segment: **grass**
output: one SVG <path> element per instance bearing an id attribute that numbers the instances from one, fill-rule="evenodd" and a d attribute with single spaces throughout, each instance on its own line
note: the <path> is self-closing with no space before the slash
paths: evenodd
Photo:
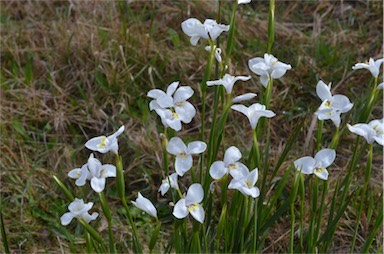
<path id="1" fill-rule="evenodd" d="M 1 123 L 1 209 L 11 251 L 32 252 L 86 251 L 81 227 L 75 223 L 67 227 L 60 226 L 59 217 L 66 211 L 68 203 L 51 177 L 54 173 L 75 190 L 74 183 L 65 177 L 68 171 L 83 164 L 89 154 L 82 146 L 88 138 L 105 133 L 112 133 L 120 124 L 125 124 L 127 131 L 120 143 L 120 152 L 124 160 L 129 200 L 134 199 L 139 190 L 152 200 L 158 200 L 159 216 L 164 224 L 173 221 L 166 201 L 156 193 L 161 181 L 162 154 L 159 133 L 161 125 L 155 114 L 150 114 L 146 94 L 149 89 L 164 87 L 176 79 L 195 90 L 193 102 L 200 110 L 199 83 L 203 75 L 206 58 L 204 50 L 192 47 L 180 27 L 180 23 L 188 17 L 203 19 L 216 16 L 215 2 L 153 1 L 118 2 L 96 1 L 41 1 L 37 2 L 1 1 L 1 43 Z M 315 93 L 315 86 L 319 78 L 332 83 L 338 93 L 347 95 L 353 101 L 367 92 L 370 73 L 362 71 L 352 72 L 351 66 L 370 57 L 382 57 L 383 4 L 379 1 L 363 2 L 288 2 L 276 1 L 276 31 L 273 55 L 293 66 L 293 70 L 275 84 L 271 103 L 277 115 L 271 123 L 271 138 L 270 165 L 275 165 L 291 132 L 299 121 L 304 121 L 304 128 L 286 161 L 292 161 L 311 152 L 304 146 L 313 114 L 320 102 Z M 242 7 L 237 22 L 237 33 L 229 70 L 238 75 L 250 75 L 247 65 L 248 58 L 263 55 L 267 48 L 268 2 L 255 2 Z M 378 207 L 382 207 L 382 149 L 375 149 L 370 191 L 356 244 L 360 249 L 374 225 Z M 347 252 L 349 248 L 360 201 L 357 194 L 340 220 L 330 252 Z M 286 212 L 269 230 L 263 252 L 282 252 L 289 248 L 289 212 Z M 345 175 L 354 136 L 347 132 L 342 138 L 337 160 L 329 182 L 328 199 L 333 195 L 337 179 Z M 230 112 L 228 122 L 234 123 L 226 129 L 226 144 L 235 144 L 240 147 L 250 148 L 248 121 Z M 130 233 L 122 209 L 113 215 L 116 249 L 124 249 L 132 245 L 128 237 Z M 147 216 L 135 209 L 134 215 L 144 238 L 150 234 L 152 226 Z M 261 86 L 254 75 L 250 81 L 239 85 L 239 93 L 260 92 Z M 362 184 L 366 158 L 365 152 L 352 181 L 354 189 Z M 200 119 L 198 114 L 193 121 L 181 134 L 189 134 L 197 138 Z M 120 207 L 115 187 L 106 191 L 112 207 Z M 222 23 L 229 23 L 231 3 L 223 1 Z M 382 232 L 378 230 L 371 251 L 382 250 Z M 107 233 L 107 220 L 102 218 L 95 224 L 99 232 Z M 207 114 L 212 115 L 210 104 L 213 99 L 208 88 Z M 376 118 L 382 115 L 382 103 L 374 109 L 373 114 Z M 276 176 L 281 177 L 290 164 L 285 162 Z M 172 232 L 170 227 L 160 236 L 166 240 Z M 346 116 L 355 124 L 358 116 L 350 114 Z M 332 123 L 325 122 L 324 129 L 333 130 Z M 76 189 L 83 197 L 88 191 Z M 330 143 L 331 136 L 324 135 L 324 139 Z M 89 201 L 97 201 L 97 197 L 91 196 Z M 96 210 L 101 211 L 100 205 L 96 203 Z M 315 139 L 309 139 L 309 144 L 314 144 Z M 114 181 L 108 180 L 109 184 L 114 185 Z"/>

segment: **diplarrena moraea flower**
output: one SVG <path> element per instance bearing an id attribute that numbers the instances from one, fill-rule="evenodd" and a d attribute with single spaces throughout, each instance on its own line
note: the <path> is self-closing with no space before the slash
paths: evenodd
<path id="1" fill-rule="evenodd" d="M 92 215 L 91 215 L 87 212 L 92 208 L 93 204 L 92 202 L 87 203 L 85 204 L 83 200 L 84 199 L 81 199 L 75 198 L 75 200 L 69 204 L 68 208 L 69 212 L 66 213 L 61 216 L 61 224 L 65 226 L 69 224 L 72 220 L 73 218 L 77 218 L 82 219 L 86 222 L 88 223 L 93 220 L 94 220 L 98 217 L 98 213 L 96 212 L 92 213 Z"/>
<path id="2" fill-rule="evenodd" d="M 194 18 L 190 18 L 184 21 L 183 21 L 181 25 L 183 32 L 187 35 L 191 37 L 190 41 L 193 46 L 197 45 L 197 44 L 200 39 L 200 38 L 209 39 L 213 41 L 217 39 L 222 32 L 230 30 L 228 25 L 219 24 L 214 20 L 210 19 L 206 19 L 202 24 L 198 19 Z"/>
<path id="3" fill-rule="evenodd" d="M 369 124 L 363 123 L 356 124 L 352 126 L 348 124 L 347 123 L 348 128 L 351 132 L 356 134 L 365 138 L 369 144 L 373 144 L 375 140 L 378 144 L 384 146 L 384 124 L 383 119 L 379 119 L 381 120 L 373 120 L 368 123 Z"/>
<path id="4" fill-rule="evenodd" d="M 162 180 L 162 184 L 161 184 L 158 192 L 160 192 L 163 197 L 168 191 L 170 187 L 177 190 L 179 189 L 178 182 L 178 174 L 176 173 L 174 173 L 170 175 L 169 176 Z"/>
<path id="5" fill-rule="evenodd" d="M 220 47 L 219 49 L 215 44 L 213 48 L 213 49 L 215 52 L 215 58 L 218 62 L 222 62 L 222 58 L 221 55 L 222 51 Z M 211 45 L 210 47 L 209 45 L 205 47 L 205 49 L 206 51 L 211 52 Z"/>
<path id="6" fill-rule="evenodd" d="M 251 0 L 238 0 L 238 4 L 246 4 L 251 2 Z"/>
<path id="7" fill-rule="evenodd" d="M 375 78 L 377 78 L 379 75 L 380 71 L 380 67 L 384 60 L 383 58 L 375 60 L 372 58 L 370 58 L 368 62 L 364 63 L 356 63 L 352 68 L 353 70 L 362 69 L 368 69 Z"/>
<path id="8" fill-rule="evenodd" d="M 277 58 L 272 55 L 268 54 L 264 54 L 264 58 L 258 57 L 250 59 L 248 63 L 250 70 L 255 73 L 255 74 L 260 76 L 260 81 L 264 87 L 267 87 L 270 80 L 273 79 L 278 79 L 282 77 L 286 72 L 286 71 L 292 69 L 291 65 L 280 62 Z"/>
<path id="9" fill-rule="evenodd" d="M 233 89 L 234 84 L 239 80 L 243 81 L 247 81 L 252 77 L 248 76 L 232 76 L 228 74 L 225 74 L 223 78 L 218 80 L 211 81 L 207 81 L 207 86 L 219 85 L 223 85 L 226 90 L 227 94 L 231 94 Z"/>
<path id="10" fill-rule="evenodd" d="M 197 183 L 193 183 L 189 188 L 185 197 L 181 199 L 176 203 L 174 207 L 173 214 L 176 218 L 181 219 L 185 218 L 189 213 L 191 214 L 194 219 L 203 224 L 204 222 L 205 215 L 204 210 L 201 204 L 202 201 L 204 197 L 204 191 L 201 185 Z"/>
<path id="11" fill-rule="evenodd" d="M 150 111 L 155 110 L 157 114 L 161 117 L 162 122 L 165 127 L 170 127 L 176 131 L 180 131 L 182 122 L 187 124 L 191 122 L 196 113 L 196 110 L 192 104 L 186 101 L 194 94 L 193 88 L 186 86 L 180 86 L 178 89 L 179 82 L 172 82 L 168 87 L 166 92 L 159 89 L 153 89 L 148 92 L 147 96 L 153 99 L 149 105 Z"/>
<path id="12" fill-rule="evenodd" d="M 343 95 L 332 95 L 330 89 L 331 91 L 331 83 L 327 86 L 324 82 L 320 80 L 317 84 L 316 88 L 316 92 L 319 98 L 323 101 L 319 108 L 315 113 L 318 117 L 319 120 L 326 120 L 331 119 L 337 128 L 339 127 L 341 122 L 341 116 L 340 118 L 341 113 L 345 113 L 351 110 L 353 105 L 347 97 Z"/>
<path id="13" fill-rule="evenodd" d="M 245 106 L 240 104 L 232 105 L 231 108 L 236 111 L 240 112 L 245 115 L 249 119 L 252 129 L 255 129 L 260 118 L 263 117 L 271 118 L 275 116 L 275 114 L 273 111 L 269 110 L 266 109 L 266 106 L 258 103 L 255 103 L 248 107 Z"/>
<path id="14" fill-rule="evenodd" d="M 237 147 L 233 146 L 230 146 L 225 152 L 224 157 L 224 161 L 215 161 L 211 166 L 209 172 L 212 178 L 216 180 L 220 179 L 224 176 L 229 174 L 234 178 L 241 178 L 247 175 L 249 172 L 248 168 L 245 165 L 238 161 L 241 159 L 242 155 L 240 151 Z"/>
<path id="15" fill-rule="evenodd" d="M 295 168 L 299 171 L 304 174 L 313 174 L 313 173 L 318 177 L 323 180 L 327 180 L 329 175 L 327 170 L 326 168 L 330 166 L 334 161 L 336 157 L 336 153 L 335 150 L 326 148 L 321 150 L 316 154 L 314 158 L 309 156 L 303 157 L 295 161 L 294 164 Z"/>
<path id="16" fill-rule="evenodd" d="M 116 167 L 110 164 L 106 164 L 102 165 L 98 159 L 94 158 L 93 153 L 89 157 L 88 162 L 80 168 L 76 168 L 72 170 L 68 173 L 68 176 L 73 179 L 77 179 L 75 183 L 78 186 L 84 186 L 86 181 L 90 179 L 91 187 L 95 192 L 99 193 L 103 191 L 105 187 L 106 182 L 106 178 L 111 177 L 116 177 Z"/>
<path id="17" fill-rule="evenodd" d="M 102 153 L 106 153 L 110 151 L 111 151 L 115 154 L 119 153 L 118 152 L 118 142 L 117 137 L 123 133 L 126 127 L 122 126 L 116 131 L 116 132 L 109 136 L 103 136 L 95 137 L 89 140 L 85 143 L 86 148 L 91 149 L 89 150 L 96 151 Z"/>
<path id="18" fill-rule="evenodd" d="M 150 200 L 142 196 L 140 192 L 138 194 L 138 199 L 137 197 L 136 201 L 131 201 L 136 207 L 152 216 L 152 217 L 157 218 L 157 211 L 155 207 Z"/>
<path id="19" fill-rule="evenodd" d="M 205 142 L 200 141 L 196 141 L 189 143 L 187 147 L 184 142 L 178 137 L 171 138 L 166 147 L 167 152 L 171 154 L 176 156 L 175 165 L 175 169 L 178 175 L 182 176 L 192 167 L 193 161 L 192 155 L 196 155 L 204 152 L 207 146 Z"/>
<path id="20" fill-rule="evenodd" d="M 250 172 L 247 173 L 244 177 L 236 179 L 236 178 L 232 179 L 229 185 L 228 184 L 228 189 L 235 189 L 239 190 L 242 194 L 256 198 L 260 195 L 260 192 L 258 188 L 254 186 L 256 183 L 258 179 L 258 169 L 256 168 Z"/>

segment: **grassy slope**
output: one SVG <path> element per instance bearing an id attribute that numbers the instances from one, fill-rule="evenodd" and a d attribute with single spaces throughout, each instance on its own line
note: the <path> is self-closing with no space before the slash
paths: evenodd
<path id="1" fill-rule="evenodd" d="M 58 175 L 82 197 L 88 192 L 79 190 L 66 176 L 68 171 L 83 164 L 89 154 L 82 146 L 89 137 L 111 132 L 124 123 L 128 131 L 120 143 L 120 150 L 125 162 L 129 199 L 134 199 L 138 190 L 155 200 L 161 176 L 161 152 L 158 131 L 161 127 L 157 117 L 148 110 L 146 92 L 155 87 L 163 89 L 171 82 L 177 80 L 194 88 L 196 95 L 192 100 L 199 108 L 198 83 L 203 73 L 206 53 L 201 43 L 196 47 L 191 47 L 179 24 L 188 17 L 207 18 L 216 16 L 213 2 L 140 1 L 127 5 L 100 1 L 73 1 L 73 7 L 68 2 L 50 1 L 29 2 L 10 1 L 1 3 L 1 161 L 1 189 L 5 223 L 11 248 L 27 252 L 69 250 L 70 246 L 68 239 L 74 244 L 83 242 L 80 228 L 74 223 L 64 229 L 57 218 L 66 211 L 68 203 L 51 178 L 52 173 Z M 315 86 L 318 79 L 333 83 L 337 93 L 346 94 L 353 102 L 366 91 L 370 77 L 366 71 L 352 72 L 350 67 L 356 62 L 365 61 L 369 56 L 380 57 L 382 37 L 382 2 L 356 2 L 340 4 L 335 2 L 307 3 L 276 1 L 276 38 L 272 53 L 282 61 L 292 64 L 293 68 L 282 80 L 276 82 L 272 106 L 277 115 L 272 122 L 272 163 L 298 119 L 305 119 L 308 128 L 313 114 L 320 102 L 315 93 Z M 230 74 L 244 75 L 250 73 L 246 65 L 248 58 L 262 55 L 266 49 L 267 33 L 267 2 L 258 2 L 240 8 L 236 43 Z M 245 150 L 250 147 L 248 125 L 244 118 L 231 113 L 226 144 L 234 144 Z M 349 247 L 357 207 L 352 204 L 341 221 L 336 233 L 334 251 L 343 251 Z M 289 224 L 283 221 L 271 229 L 266 252 L 279 252 L 287 248 Z M 345 171 L 353 135 L 347 133 L 343 138 L 337 162 L 331 174 L 334 179 Z M 381 202 L 381 185 L 382 173 L 380 149 L 375 148 L 375 165 L 372 184 L 375 188 L 371 196 L 372 203 Z M 128 244 L 126 222 L 123 217 L 115 214 L 115 229 L 121 250 Z M 249 82 L 237 85 L 237 92 L 260 92 L 259 80 L 255 77 Z M 295 149 L 290 155 L 291 160 L 311 153 L 302 148 L 309 129 L 305 129 Z M 199 119 L 198 114 L 194 120 L 181 134 L 197 134 Z M 113 187 L 107 190 L 109 201 L 119 207 Z M 225 3 L 222 23 L 228 23 L 230 4 Z M 167 214 L 166 200 L 159 199 L 160 213 Z M 366 225 L 357 241 L 358 247 L 369 229 Z M 148 225 L 148 217 L 138 214 L 140 224 Z M 106 223 L 103 219 L 95 226 L 106 232 Z M 357 186 L 363 174 L 358 173 L 353 181 Z M 375 111 L 375 117 L 380 117 L 382 111 L 379 105 Z M 327 134 L 333 128 L 332 124 L 326 123 Z M 382 240 L 378 240 L 373 247 L 378 248 Z M 92 194 L 87 199 L 97 201 Z M 167 231 L 163 237 L 167 239 Z"/>

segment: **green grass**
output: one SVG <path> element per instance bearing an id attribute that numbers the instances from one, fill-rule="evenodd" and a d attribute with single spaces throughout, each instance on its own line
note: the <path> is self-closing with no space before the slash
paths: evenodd
<path id="1" fill-rule="evenodd" d="M 163 223 L 160 239 L 168 239 L 172 233 L 170 209 L 167 200 L 156 194 L 161 181 L 162 153 L 159 133 L 161 124 L 157 116 L 149 112 L 146 91 L 155 88 L 163 89 L 176 79 L 196 90 L 192 101 L 200 111 L 199 84 L 203 75 L 206 56 L 203 42 L 194 48 L 181 30 L 180 23 L 190 16 L 202 19 L 216 16 L 215 5 L 211 2 L 136 1 L 132 3 L 99 1 L 95 3 L 81 2 L 70 8 L 68 2 L 56 1 L 23 2 L 17 1 L 2 1 L 0 14 L 1 32 L 1 116 L 1 208 L 10 251 L 30 252 L 87 251 L 82 229 L 76 222 L 67 227 L 60 226 L 59 218 L 66 211 L 68 203 L 51 176 L 55 174 L 78 194 L 84 196 L 88 190 L 75 188 L 75 183 L 66 177 L 68 171 L 83 164 L 89 155 L 83 145 L 88 138 L 113 131 L 123 123 L 128 130 L 120 142 L 120 153 L 123 157 L 126 174 L 128 200 L 134 200 L 139 190 L 156 203 Z M 331 83 L 338 93 L 347 95 L 352 101 L 368 92 L 370 73 L 364 71 L 352 72 L 352 65 L 372 57 L 382 57 L 382 3 L 290 2 L 276 1 L 276 34 L 272 52 L 280 60 L 291 64 L 294 68 L 275 84 L 271 103 L 277 115 L 271 123 L 271 138 L 270 165 L 276 165 L 293 130 L 301 120 L 304 126 L 286 159 L 278 169 L 276 177 L 283 177 L 291 161 L 311 153 L 303 148 L 313 113 L 321 103 L 314 92 L 318 78 Z M 268 2 L 255 2 L 250 5 L 241 6 L 237 21 L 236 37 L 229 69 L 234 75 L 250 75 L 247 65 L 248 58 L 263 55 L 267 48 Z M 363 216 L 363 226 L 357 238 L 356 248 L 363 247 L 364 239 L 373 238 L 371 252 L 382 249 L 382 231 L 370 236 L 377 217 L 382 216 L 375 207 L 382 207 L 382 149 L 374 148 L 371 188 Z M 283 252 L 289 248 L 289 206 L 287 210 L 272 211 L 276 219 L 268 223 L 268 233 L 264 242 L 264 252 Z M 348 252 L 360 201 L 357 193 L 342 215 L 329 251 L 334 252 Z M 118 250 L 125 250 L 132 245 L 127 221 L 119 202 L 114 180 L 108 180 L 107 198 L 113 208 L 121 209 L 113 214 L 115 238 Z M 234 144 L 244 148 L 244 158 L 251 147 L 249 123 L 235 114 L 229 113 L 224 146 Z M 345 175 L 355 136 L 346 132 L 340 142 L 335 170 L 331 172 L 327 199 L 331 199 L 337 180 Z M 138 210 L 133 210 L 140 232 L 148 245 L 153 226 L 150 220 Z M 248 92 L 260 93 L 261 87 L 257 77 L 253 76 L 252 80 L 237 87 L 238 94 Z M 351 189 L 357 189 L 363 182 L 366 152 L 353 177 Z M 199 113 L 183 133 L 198 139 Z M 223 2 L 222 23 L 229 23 L 231 3 Z M 95 228 L 107 236 L 107 221 L 103 218 L 94 224 Z M 212 116 L 213 99 L 208 90 L 207 115 Z M 382 116 L 382 102 L 372 111 L 375 118 Z M 87 199 L 95 203 L 95 211 L 102 211 L 95 195 Z M 308 228 L 310 207 L 305 210 L 304 226 Z M 323 129 L 332 130 L 334 125 L 326 121 Z M 323 138 L 329 145 L 332 136 L 325 134 Z M 351 114 L 346 117 L 356 122 L 358 116 Z M 281 195 L 288 199 L 287 189 L 283 188 Z M 276 204 L 283 204 L 283 200 L 277 199 Z"/>

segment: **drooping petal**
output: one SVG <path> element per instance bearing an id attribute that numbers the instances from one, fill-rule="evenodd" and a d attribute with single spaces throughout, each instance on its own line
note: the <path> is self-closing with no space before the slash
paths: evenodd
<path id="1" fill-rule="evenodd" d="M 176 91 L 174 95 L 174 103 L 176 104 L 178 102 L 183 102 L 191 98 L 194 93 L 193 89 L 191 87 L 187 86 L 180 86 Z"/>
<path id="2" fill-rule="evenodd" d="M 185 204 L 185 199 L 183 198 L 184 199 L 180 199 L 175 205 L 173 210 L 173 214 L 176 218 L 181 219 L 185 218 L 187 216 L 189 212 L 187 206 Z"/>
<path id="3" fill-rule="evenodd" d="M 81 211 L 84 207 L 84 203 L 83 199 L 81 199 L 75 198 L 75 200 L 69 204 L 68 209 L 70 212 L 74 213 L 78 211 Z"/>
<path id="4" fill-rule="evenodd" d="M 246 182 L 250 183 L 248 184 L 249 188 L 251 186 L 253 187 L 257 181 L 258 179 L 258 168 L 256 168 L 250 172 L 246 178 Z"/>
<path id="5" fill-rule="evenodd" d="M 238 0 L 238 4 L 246 4 L 251 2 L 251 0 Z"/>
<path id="6" fill-rule="evenodd" d="M 318 82 L 316 88 L 316 92 L 319 98 L 323 101 L 327 100 L 331 100 L 332 96 L 330 89 L 331 88 L 327 85 L 321 80 L 319 81 Z"/>
<path id="7" fill-rule="evenodd" d="M 173 155 L 177 155 L 180 153 L 187 153 L 187 147 L 184 142 L 183 142 L 181 138 L 177 137 L 174 137 L 170 139 L 166 147 L 167 152 Z"/>
<path id="8" fill-rule="evenodd" d="M 175 162 L 175 169 L 177 173 L 179 176 L 183 176 L 192 166 L 193 162 L 193 159 L 191 155 L 184 155 L 182 156 L 177 156 Z"/>
<path id="9" fill-rule="evenodd" d="M 352 126 L 348 124 L 347 123 L 348 128 L 351 132 L 356 134 L 365 138 L 369 144 L 372 144 L 374 142 L 374 138 L 373 138 L 375 134 L 374 130 L 367 124 L 363 123 L 361 124 L 356 124 Z"/>
<path id="10" fill-rule="evenodd" d="M 101 177 L 107 178 L 108 177 L 116 177 L 116 167 L 113 165 L 109 164 L 105 164 L 101 166 L 101 168 L 100 173 Z"/>
<path id="11" fill-rule="evenodd" d="M 157 211 L 155 207 L 150 200 L 142 196 L 140 192 L 138 194 L 138 199 L 137 197 L 136 201 L 131 201 L 136 207 L 142 210 L 147 213 L 153 217 L 157 218 Z"/>
<path id="12" fill-rule="evenodd" d="M 163 181 L 159 188 L 158 192 L 160 192 L 163 197 L 168 190 L 169 190 L 170 186 L 170 185 L 167 179 Z"/>
<path id="13" fill-rule="evenodd" d="M 252 99 L 258 95 L 254 93 L 247 93 L 242 95 L 241 95 L 234 98 L 232 100 L 233 103 L 237 103 L 243 101 L 249 100 Z"/>
<path id="14" fill-rule="evenodd" d="M 374 140 L 379 144 L 383 146 L 384 146 L 384 134 L 380 134 L 378 135 L 373 137 Z"/>
<path id="15" fill-rule="evenodd" d="M 333 109 L 340 110 L 340 113 L 345 113 L 349 111 L 352 107 L 353 105 L 347 97 L 343 95 L 334 95 L 332 98 L 331 102 L 332 106 Z"/>
<path id="16" fill-rule="evenodd" d="M 202 187 L 199 183 L 195 183 L 191 185 L 188 190 L 187 193 L 185 200 L 185 205 L 188 206 L 192 204 L 196 204 L 201 203 L 204 197 L 204 191 Z"/>
<path id="17" fill-rule="evenodd" d="M 341 120 L 340 113 L 334 112 L 336 113 L 331 114 L 331 118 L 330 118 L 336 127 L 339 127 L 341 122 Z"/>
<path id="18" fill-rule="evenodd" d="M 327 180 L 328 178 L 329 173 L 328 172 L 326 168 L 319 168 L 321 169 L 316 169 L 314 172 L 314 174 L 318 177 L 323 180 Z"/>
<path id="19" fill-rule="evenodd" d="M 216 161 L 211 165 L 209 173 L 211 177 L 216 180 L 221 179 L 224 175 L 228 173 L 228 169 L 223 161 Z"/>
<path id="20" fill-rule="evenodd" d="M 81 175 L 82 171 L 81 168 L 76 168 L 74 169 L 70 171 L 69 170 L 68 176 L 73 179 L 78 179 Z"/>
<path id="21" fill-rule="evenodd" d="M 95 220 L 98 216 L 99 214 L 97 212 L 93 212 L 95 213 L 91 213 L 93 214 L 91 215 L 87 213 L 82 214 L 80 217 L 86 221 L 88 223 L 93 220 Z"/>
<path id="22" fill-rule="evenodd" d="M 170 183 L 171 187 L 177 190 L 178 188 L 179 190 L 178 181 L 178 174 L 176 173 L 174 173 L 170 175 L 169 178 Z"/>
<path id="23" fill-rule="evenodd" d="M 204 222 L 205 215 L 203 207 L 199 204 L 193 204 L 193 205 L 188 208 L 188 209 L 190 213 L 193 217 L 194 219 L 203 224 Z"/>
<path id="24" fill-rule="evenodd" d="M 299 159 L 294 162 L 294 165 L 297 170 L 302 172 L 304 174 L 312 174 L 314 170 L 314 168 L 316 164 L 316 160 L 313 158 L 309 156 L 307 156 Z"/>
<path id="25" fill-rule="evenodd" d="M 274 69 L 271 73 L 271 78 L 276 79 L 278 79 L 282 77 L 287 71 L 287 69 L 285 68 L 278 68 Z"/>
<path id="26" fill-rule="evenodd" d="M 270 80 L 269 75 L 261 75 L 260 77 L 260 81 L 265 88 L 267 88 L 269 81 Z"/>
<path id="27" fill-rule="evenodd" d="M 94 191 L 98 193 L 102 192 L 104 190 L 106 181 L 106 178 L 102 177 L 101 178 L 93 177 L 91 180 L 91 186 Z"/>
<path id="28" fill-rule="evenodd" d="M 101 153 L 105 153 L 109 152 L 109 148 L 108 147 L 104 145 L 104 143 L 107 137 L 105 136 L 98 136 L 100 137 L 95 137 L 89 140 L 85 143 L 86 148 L 93 151 L 97 151 Z"/>
<path id="29" fill-rule="evenodd" d="M 242 186 L 237 189 L 241 192 L 241 193 L 245 195 L 250 196 L 253 198 L 257 198 L 260 194 L 260 192 L 258 188 L 256 187 L 246 188 L 248 187 Z"/>
<path id="30" fill-rule="evenodd" d="M 227 167 L 229 165 L 236 162 L 241 159 L 242 155 L 240 151 L 237 147 L 233 146 L 231 146 L 225 151 L 224 158 L 224 162 Z"/>
<path id="31" fill-rule="evenodd" d="M 147 97 L 151 98 L 156 99 L 160 97 L 165 96 L 166 94 L 165 92 L 159 89 L 153 89 L 151 90 L 147 93 Z"/>
<path id="32" fill-rule="evenodd" d="M 189 142 L 187 149 L 187 153 L 190 154 L 198 154 L 202 153 L 206 150 L 207 146 L 205 142 L 199 141 L 195 141 L 190 143 Z"/>
<path id="33" fill-rule="evenodd" d="M 74 215 L 70 212 L 66 212 L 68 213 L 63 214 L 60 219 L 61 220 L 61 224 L 64 226 L 68 225 L 72 220 L 74 217 Z"/>
<path id="34" fill-rule="evenodd" d="M 232 109 L 237 111 L 243 114 L 248 117 L 248 119 L 250 118 L 250 114 L 248 109 L 249 108 L 245 106 L 240 104 L 235 104 L 237 105 L 232 105 L 231 108 Z"/>
<path id="35" fill-rule="evenodd" d="M 318 167 L 322 167 L 326 168 L 331 165 L 334 161 L 336 157 L 336 153 L 335 150 L 331 149 L 322 149 L 316 154 L 314 158 L 317 162 Z"/>
<path id="36" fill-rule="evenodd" d="M 384 82 L 382 82 L 377 86 L 377 90 L 383 90 L 384 86 Z"/>

